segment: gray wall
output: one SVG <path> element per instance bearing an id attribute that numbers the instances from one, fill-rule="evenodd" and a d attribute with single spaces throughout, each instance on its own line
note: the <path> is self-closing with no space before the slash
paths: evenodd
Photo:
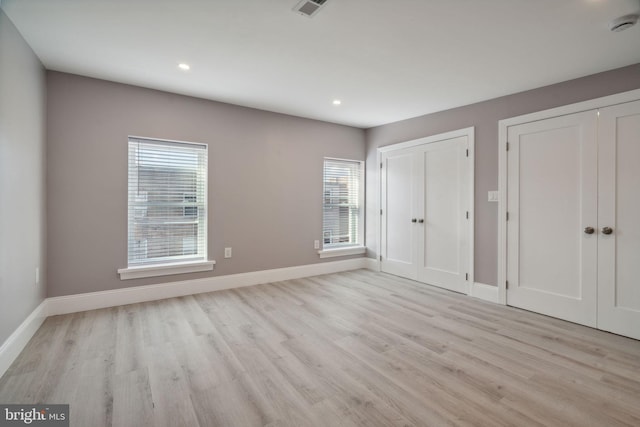
<path id="1" fill-rule="evenodd" d="M 28 316 L 45 297 L 45 205 L 44 182 L 45 160 L 45 71 L 38 59 L 5 14 L 0 9 L 0 346 Z M 40 280 L 37 285 L 35 269 L 40 266 Z"/>
<path id="2" fill-rule="evenodd" d="M 557 84 L 462 107 L 368 129 L 366 133 L 367 147 L 367 186 L 366 195 L 368 200 L 366 238 L 369 256 L 375 256 L 378 246 L 376 241 L 374 200 L 376 196 L 379 170 L 376 166 L 376 155 L 378 147 L 437 134 L 475 125 L 475 281 L 492 285 L 497 285 L 497 203 L 487 201 L 487 191 L 498 189 L 498 120 L 635 89 L 640 88 L 640 64 L 626 67 Z"/>
<path id="3" fill-rule="evenodd" d="M 313 245 L 314 239 L 321 239 L 322 191 L 322 168 L 324 156 L 365 160 L 364 130 L 241 107 L 52 71 L 47 74 L 48 94 L 48 173 L 47 177 L 48 211 L 48 296 L 58 296 L 157 283 L 316 263 L 321 262 Z M 214 271 L 210 272 L 121 281 L 115 270 L 127 266 L 127 135 L 209 143 L 209 258 L 218 261 Z M 233 259 L 223 259 L 223 248 L 233 247 Z"/>

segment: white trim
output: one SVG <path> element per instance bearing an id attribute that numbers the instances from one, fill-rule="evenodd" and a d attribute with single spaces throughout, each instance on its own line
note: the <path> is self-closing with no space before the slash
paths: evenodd
<path id="1" fill-rule="evenodd" d="M 464 130 L 468 139 L 468 160 L 469 158 L 468 173 L 469 196 L 468 204 L 469 220 L 468 230 L 469 234 L 468 239 L 469 248 L 468 249 L 468 277 L 469 283 L 473 284 L 475 276 L 475 127 L 470 127 L 465 129 Z"/>
<path id="2" fill-rule="evenodd" d="M 226 289 L 230 289 L 260 284 L 333 273 L 364 268 L 377 271 L 377 263 L 374 259 L 362 257 L 354 259 L 245 273 L 154 285 L 141 286 L 122 289 L 48 298 L 43 301 L 21 324 L 0 347 L 0 377 L 6 372 L 48 316 L 64 314 L 169 298 Z"/>
<path id="3" fill-rule="evenodd" d="M 363 258 L 366 266 L 362 267 L 372 271 L 379 272 L 380 272 L 380 263 L 378 259 L 370 258 Z"/>
<path id="4" fill-rule="evenodd" d="M 378 153 L 381 153 L 403 149 L 425 144 L 435 142 L 443 141 L 448 139 L 452 139 L 464 136 L 470 136 L 473 138 L 475 127 L 471 126 L 466 128 L 455 130 L 408 141 L 384 146 L 377 149 Z"/>
<path id="5" fill-rule="evenodd" d="M 549 118 L 572 114 L 585 111 L 592 110 L 635 101 L 640 100 L 640 89 L 637 89 L 629 91 L 576 103 L 558 107 L 500 120 L 499 124 L 507 127 L 519 124 L 542 120 Z"/>
<path id="6" fill-rule="evenodd" d="M 329 258 L 334 257 L 354 255 L 363 254 L 366 252 L 366 248 L 363 246 L 355 246 L 357 247 L 334 248 L 319 250 L 318 253 L 320 258 Z"/>
<path id="7" fill-rule="evenodd" d="M 178 274 L 208 271 L 212 271 L 216 263 L 215 261 L 203 261 L 199 262 L 177 263 L 157 265 L 148 265 L 136 267 L 131 267 L 119 269 L 117 271 L 120 276 L 120 280 L 125 280 Z"/>
<path id="8" fill-rule="evenodd" d="M 375 186 L 375 201 L 374 199 L 375 206 L 374 221 L 376 240 L 376 247 L 375 260 L 377 264 L 377 271 L 381 273 L 381 263 L 380 261 L 382 253 L 382 244 L 381 246 L 382 230 L 381 214 L 382 204 L 382 153 L 378 147 L 376 155 L 376 166 L 375 164 L 376 171 L 373 175 L 375 180 L 374 184 Z M 370 177 L 366 178 L 370 180 Z"/>
<path id="9" fill-rule="evenodd" d="M 209 292 L 220 290 L 237 288 L 261 284 L 365 268 L 370 267 L 366 257 L 291 267 L 212 277 L 184 281 L 134 287 L 66 296 L 48 298 L 48 315 L 57 315 L 117 306 Z"/>
<path id="10" fill-rule="evenodd" d="M 510 118 L 499 121 L 499 168 L 498 233 L 498 302 L 507 305 L 506 279 L 507 275 L 506 267 L 507 253 L 507 223 L 506 219 L 507 207 L 507 155 L 506 146 L 509 127 L 516 125 L 590 110 L 594 110 L 619 104 L 640 100 L 640 89 L 629 91 L 581 102 Z"/>
<path id="11" fill-rule="evenodd" d="M 48 315 L 47 309 L 48 303 L 45 298 L 36 308 L 5 341 L 0 347 L 0 377 L 5 373 L 17 357 L 22 351 L 44 321 Z"/>
<path id="12" fill-rule="evenodd" d="M 144 141 L 148 141 L 153 142 L 155 141 L 168 143 L 172 143 L 188 145 L 193 145 L 202 146 L 208 148 L 209 143 L 196 142 L 180 140 L 162 139 L 164 138 L 147 137 L 132 135 L 128 135 L 128 139 L 134 139 Z"/>
<path id="13" fill-rule="evenodd" d="M 507 210 L 507 145 L 508 128 L 505 121 L 499 121 L 499 150 L 498 203 L 498 258 L 497 262 L 498 274 L 498 302 L 506 306 L 506 276 L 507 278 L 506 263 L 507 256 L 506 252 L 507 224 L 506 218 Z"/>
<path id="14" fill-rule="evenodd" d="M 498 287 L 489 285 L 482 283 L 477 282 L 473 282 L 471 289 L 470 296 L 486 301 L 494 303 L 498 303 Z"/>

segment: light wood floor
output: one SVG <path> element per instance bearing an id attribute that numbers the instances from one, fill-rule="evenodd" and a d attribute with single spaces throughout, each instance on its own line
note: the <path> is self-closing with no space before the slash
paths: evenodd
<path id="1" fill-rule="evenodd" d="M 296 426 L 505 426 L 640 426 L 640 342 L 528 312 L 484 302 L 392 276 L 362 270 L 48 318 L 0 382 L 0 403 L 70 403 L 72 426 Z"/>

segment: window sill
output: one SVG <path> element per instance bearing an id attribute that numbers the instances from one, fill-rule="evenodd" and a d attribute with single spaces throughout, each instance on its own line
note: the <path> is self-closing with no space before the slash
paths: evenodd
<path id="1" fill-rule="evenodd" d="M 366 248 L 363 246 L 354 246 L 356 247 L 350 246 L 352 247 L 325 249 L 318 251 L 320 258 L 329 258 L 333 257 L 354 255 L 363 254 L 366 252 Z"/>
<path id="2" fill-rule="evenodd" d="M 214 261 L 201 261 L 197 262 L 178 263 L 132 267 L 120 269 L 116 270 L 120 276 L 120 280 L 125 280 L 160 276 L 199 272 L 208 271 L 212 271 L 216 262 Z"/>

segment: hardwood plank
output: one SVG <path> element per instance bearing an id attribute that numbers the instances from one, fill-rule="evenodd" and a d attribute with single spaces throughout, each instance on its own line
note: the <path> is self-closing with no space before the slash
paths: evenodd
<path id="1" fill-rule="evenodd" d="M 267 426 L 271 427 L 362 426 L 581 426 L 585 425 L 640 426 L 640 342 L 522 310 L 493 304 L 389 275 L 363 270 L 347 272 L 48 318 L 0 381 L 0 403 L 70 403 L 72 426 Z"/>
<path id="2" fill-rule="evenodd" d="M 153 424 L 157 426 L 200 426 L 190 398 L 190 390 L 181 367 L 170 343 L 166 343 L 147 348 L 146 362 L 148 366 L 149 378 L 153 411 Z"/>
<path id="3" fill-rule="evenodd" d="M 153 406 L 152 395 L 149 380 L 148 369 L 144 368 L 115 375 L 113 383 L 113 407 L 112 426 L 117 427 L 138 426 L 142 427 L 154 425 L 153 420 Z M 80 424 L 74 418 L 74 425 Z"/>

